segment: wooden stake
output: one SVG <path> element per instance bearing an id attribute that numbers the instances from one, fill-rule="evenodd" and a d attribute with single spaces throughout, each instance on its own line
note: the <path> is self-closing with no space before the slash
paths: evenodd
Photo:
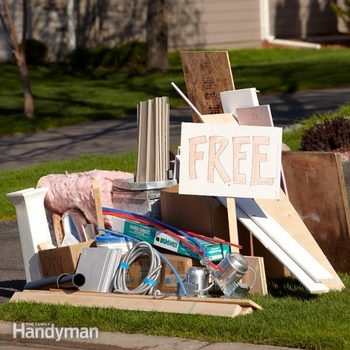
<path id="1" fill-rule="evenodd" d="M 57 247 L 60 247 L 62 243 L 64 236 L 64 234 L 61 221 L 61 217 L 59 214 L 53 213 L 52 216 L 53 225 L 56 242 Z"/>
<path id="2" fill-rule="evenodd" d="M 98 227 L 103 228 L 105 228 L 104 223 L 101 201 L 100 190 L 98 182 L 95 179 L 93 182 L 93 191 L 95 203 L 96 212 L 97 222 Z"/>

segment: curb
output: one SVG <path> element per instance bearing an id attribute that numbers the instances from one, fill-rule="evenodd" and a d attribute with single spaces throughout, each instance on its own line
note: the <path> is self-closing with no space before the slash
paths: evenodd
<path id="1" fill-rule="evenodd" d="M 0 321 L 0 348 L 2 343 L 7 343 L 4 345 L 15 346 L 26 345 L 30 346 L 36 345 L 40 348 L 44 346 L 46 350 L 53 349 L 95 349 L 134 350 L 144 350 L 148 349 L 157 350 L 291 350 L 291 348 L 249 344 L 237 343 L 210 343 L 201 341 L 182 338 L 136 334 L 131 334 L 107 332 L 99 332 L 97 339 L 79 339 L 69 340 L 65 339 L 60 341 L 43 339 L 37 339 L 13 338 L 13 322 L 8 322 Z"/>

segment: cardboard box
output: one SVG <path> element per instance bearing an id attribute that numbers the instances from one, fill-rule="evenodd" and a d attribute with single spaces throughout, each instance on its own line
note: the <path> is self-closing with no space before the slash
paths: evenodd
<path id="1" fill-rule="evenodd" d="M 163 221 L 180 229 L 191 231 L 211 237 L 216 237 L 229 242 L 229 234 L 227 210 L 216 198 L 208 196 L 182 195 L 178 193 L 178 185 L 167 188 L 161 191 L 161 217 Z M 242 246 L 240 253 L 244 255 L 251 255 L 260 256 L 264 258 L 266 276 L 269 278 L 279 278 L 288 276 L 289 272 L 255 237 L 251 237 L 250 232 L 238 221 L 238 228 L 239 242 Z"/>
<path id="2" fill-rule="evenodd" d="M 57 276 L 63 273 L 74 274 L 82 249 L 96 245 L 94 240 L 89 241 L 85 242 L 68 246 L 50 249 L 44 250 L 39 251 L 39 257 L 43 275 L 42 277 Z"/>
<path id="3" fill-rule="evenodd" d="M 128 285 L 130 289 L 137 287 L 146 275 L 149 269 L 149 258 L 145 257 L 137 260 L 129 267 L 127 279 Z M 168 265 L 162 262 L 162 266 L 161 275 L 156 288 L 165 293 L 176 293 L 177 287 L 177 281 L 173 273 Z M 177 255 L 168 254 L 164 254 L 170 261 L 174 266 L 183 281 L 185 279 L 187 271 L 190 267 L 199 265 L 198 261 L 193 259 Z"/>
<path id="4" fill-rule="evenodd" d="M 169 187 L 161 191 L 161 217 L 163 221 L 180 229 L 182 229 L 205 235 L 209 237 L 217 237 L 225 240 L 229 240 L 229 230 L 228 225 L 227 210 L 218 200 L 213 197 L 207 196 L 183 195 L 178 194 L 178 185 Z"/>

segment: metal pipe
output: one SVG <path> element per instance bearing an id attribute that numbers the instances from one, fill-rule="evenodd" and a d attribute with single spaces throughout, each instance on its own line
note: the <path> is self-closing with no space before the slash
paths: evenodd
<path id="1" fill-rule="evenodd" d="M 40 279 L 33 281 L 27 282 L 23 289 L 47 289 L 52 288 L 73 289 L 77 289 L 85 284 L 85 278 L 83 274 L 77 273 L 79 274 L 62 274 L 58 276 L 53 276 Z"/>

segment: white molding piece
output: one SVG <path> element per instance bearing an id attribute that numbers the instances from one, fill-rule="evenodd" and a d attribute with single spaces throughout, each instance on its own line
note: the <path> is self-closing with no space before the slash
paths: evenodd
<path id="1" fill-rule="evenodd" d="M 249 218 L 267 234 L 274 242 L 278 244 L 280 248 L 294 260 L 314 281 L 319 282 L 333 278 L 333 276 L 310 254 L 281 226 L 260 207 L 258 205 L 253 199 L 243 198 L 237 198 L 236 201 L 237 206 L 247 214 Z"/>
<path id="2" fill-rule="evenodd" d="M 257 225 L 239 206 L 236 199 L 236 212 L 237 218 L 269 251 L 285 266 L 291 271 L 306 289 L 310 292 L 315 294 L 328 292 L 329 288 L 320 282 L 315 282 L 293 259 L 272 239 L 268 236 L 266 232 Z M 226 198 L 222 197 L 216 197 L 222 204 L 226 206 Z"/>

